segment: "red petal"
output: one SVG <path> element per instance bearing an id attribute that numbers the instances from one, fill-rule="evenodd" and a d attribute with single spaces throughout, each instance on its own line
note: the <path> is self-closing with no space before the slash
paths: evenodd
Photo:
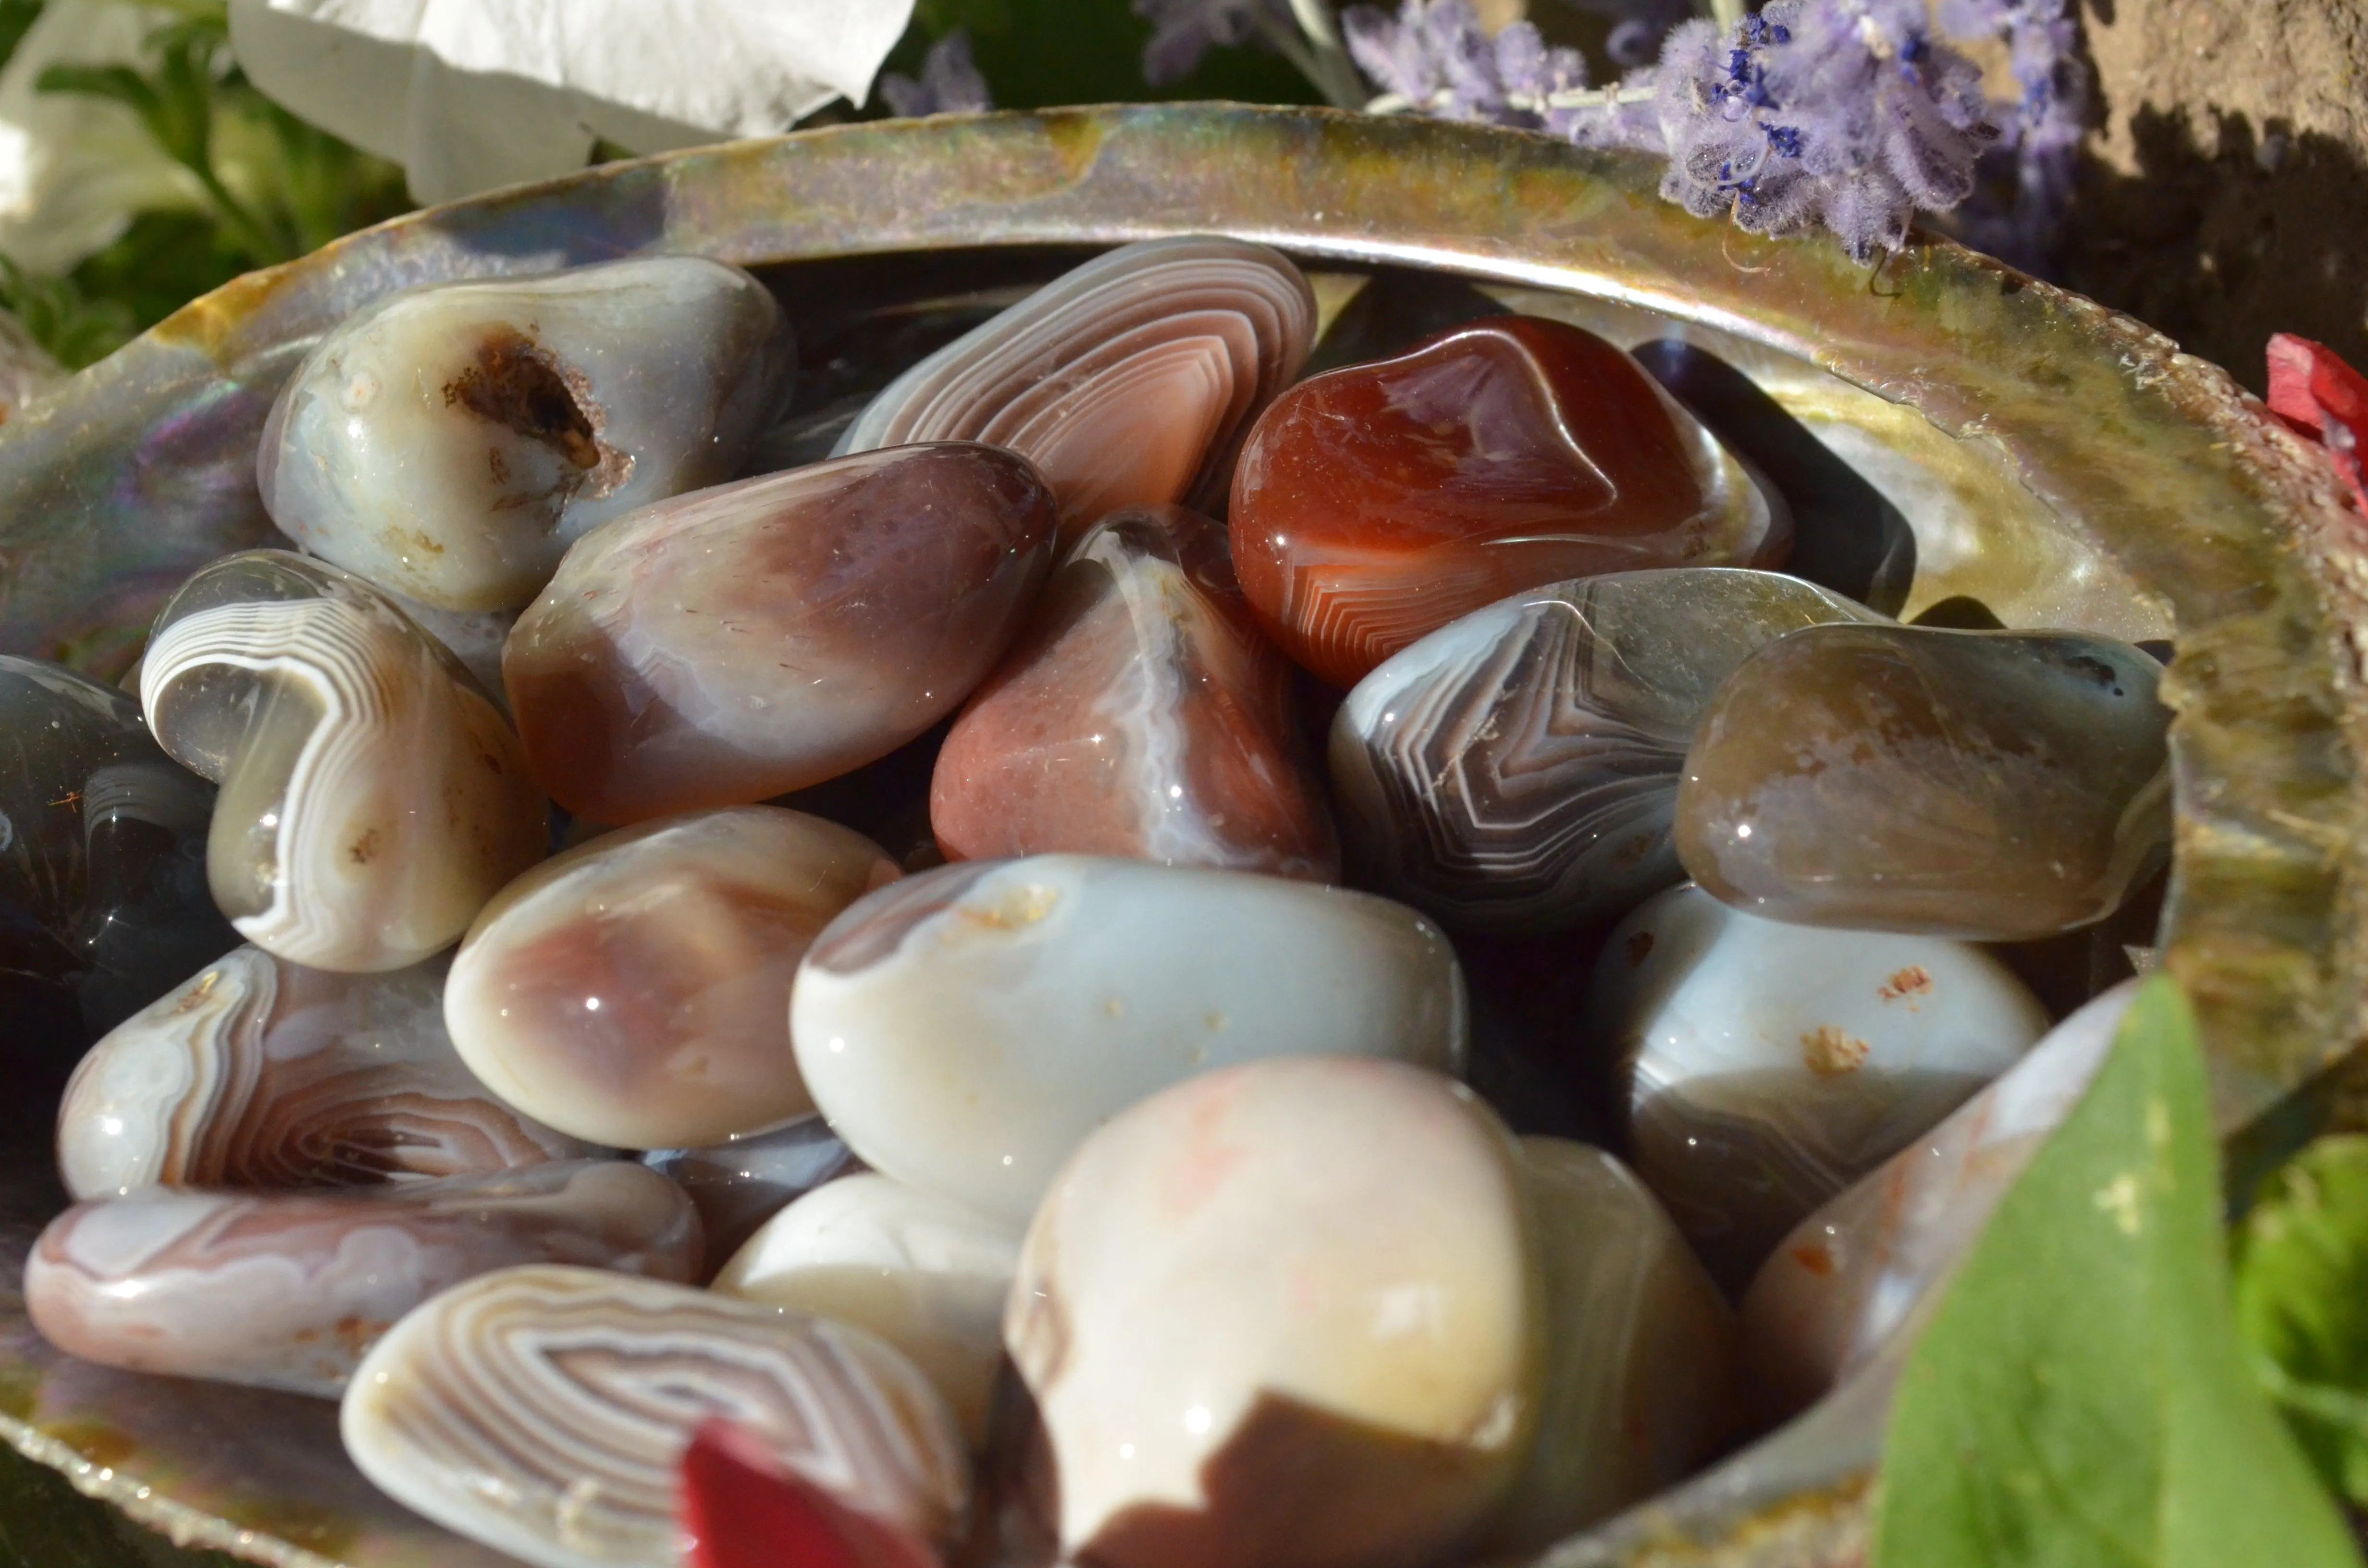
<path id="1" fill-rule="evenodd" d="M 688 1540 L 686 1562 L 693 1568 L 942 1568 L 927 1543 L 878 1518 L 848 1507 L 825 1489 L 781 1463 L 758 1437 L 726 1421 L 710 1420 L 700 1427 L 683 1459 L 680 1472 L 680 1521 Z"/>
<path id="2" fill-rule="evenodd" d="M 2305 433 L 2317 436 L 2362 512 L 2368 512 L 2368 483 L 2362 481 L 2363 439 L 2368 437 L 2368 380 L 2327 347 L 2289 334 L 2276 334 L 2268 345 L 2269 404 L 2272 412 Z"/>

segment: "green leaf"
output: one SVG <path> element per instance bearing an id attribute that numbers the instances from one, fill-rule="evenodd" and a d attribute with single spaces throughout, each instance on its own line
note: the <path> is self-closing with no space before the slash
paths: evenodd
<path id="1" fill-rule="evenodd" d="M 1893 1408 L 1873 1522 L 1873 1568 L 2355 1568 L 2361 1560 L 2339 1515 L 2252 1378 L 2234 1319 L 2221 1227 L 2221 1197 L 2203 1062 L 2193 1017 L 2172 981 L 2159 976 L 2144 986 L 2097 1081 L 2000 1205 L 1910 1354 Z"/>
<path id="2" fill-rule="evenodd" d="M 26 34 L 43 11 L 45 0 L 0 0 L 0 66 L 5 66 Z"/>
<path id="3" fill-rule="evenodd" d="M 2236 1239 L 2236 1309 L 2239 1325 L 2255 1356 L 2257 1370 L 2321 1476 L 2356 1506 L 2368 1506 L 2368 1137 L 2346 1135 L 2319 1139 L 2269 1178 Z"/>

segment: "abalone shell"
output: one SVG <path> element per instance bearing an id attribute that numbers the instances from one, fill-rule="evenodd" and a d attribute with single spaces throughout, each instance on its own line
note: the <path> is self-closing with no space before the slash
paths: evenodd
<path id="1" fill-rule="evenodd" d="M 536 778 L 572 812 L 612 825 L 693 809 L 752 802 L 823 781 L 891 752 L 953 710 L 995 665 L 1051 567 L 1055 520 L 1051 492 L 1025 460 L 988 446 L 944 443 L 893 448 L 707 490 L 620 517 L 582 539 L 512 632 L 504 655 L 505 680 Z"/>
<path id="2" fill-rule="evenodd" d="M 1233 575 L 1222 526 L 1179 507 L 1133 507 L 1105 518 L 1080 539 L 1046 586 L 1017 643 L 965 707 L 938 756 L 931 790 L 930 824 L 949 859 L 981 858 L 1057 852 L 1136 857 L 1163 863 L 1265 871 L 1318 881 L 1337 880 L 1339 854 L 1322 790 L 1295 733 L 1290 666 L 1252 619 Z"/>

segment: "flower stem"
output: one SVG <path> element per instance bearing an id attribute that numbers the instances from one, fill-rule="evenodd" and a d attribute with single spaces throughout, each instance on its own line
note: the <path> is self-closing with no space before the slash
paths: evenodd
<path id="1" fill-rule="evenodd" d="M 1723 34 L 1731 34 L 1741 25 L 1747 11 L 1745 0 L 1708 0 L 1708 6 L 1711 16 Z"/>
<path id="2" fill-rule="evenodd" d="M 1332 107 L 1353 109 L 1364 107 L 1367 95 L 1364 84 L 1349 57 L 1328 0 L 1290 0 L 1291 11 L 1298 25 L 1295 29 L 1283 27 L 1261 11 L 1258 26 L 1269 42 L 1324 95 Z"/>

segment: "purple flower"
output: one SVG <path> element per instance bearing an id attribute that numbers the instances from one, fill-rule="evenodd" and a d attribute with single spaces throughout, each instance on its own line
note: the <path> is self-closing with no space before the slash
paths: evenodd
<path id="1" fill-rule="evenodd" d="M 983 111 L 994 108 L 988 84 L 974 64 L 966 31 L 957 28 L 939 39 L 928 51 L 918 81 L 896 73 L 884 74 L 878 82 L 879 92 L 894 114 L 909 118 L 939 113 Z"/>
<path id="2" fill-rule="evenodd" d="M 1493 39 L 1483 30 L 1469 0 L 1406 0 L 1395 18 L 1373 6 L 1356 6 L 1341 15 L 1341 28 L 1350 55 L 1395 108 L 1405 108 L 1437 117 L 1561 131 L 1569 100 L 1586 94 L 1585 59 L 1573 49 L 1548 45 L 1533 25 L 1520 21 L 1505 26 Z"/>
<path id="3" fill-rule="evenodd" d="M 2007 37 L 2019 97 L 1992 106 L 2003 133 L 1979 190 L 1960 217 L 1959 228 L 1968 242 L 2026 267 L 2044 271 L 2057 247 L 2072 195 L 2078 147 L 2085 131 L 2089 98 L 2089 74 L 2078 51 L 2078 33 L 2066 0 L 1944 0 L 1938 14 L 1945 32 L 1959 39 Z M 2011 193 L 2003 199 L 1993 194 L 1999 187 Z"/>
<path id="4" fill-rule="evenodd" d="M 1191 74 L 1210 47 L 1238 45 L 1278 26 L 1295 37 L 1297 27 L 1286 0 L 1133 0 L 1133 14 L 1152 23 L 1154 31 L 1143 52 L 1143 70 L 1146 81 L 1155 85 L 1175 82 Z"/>

